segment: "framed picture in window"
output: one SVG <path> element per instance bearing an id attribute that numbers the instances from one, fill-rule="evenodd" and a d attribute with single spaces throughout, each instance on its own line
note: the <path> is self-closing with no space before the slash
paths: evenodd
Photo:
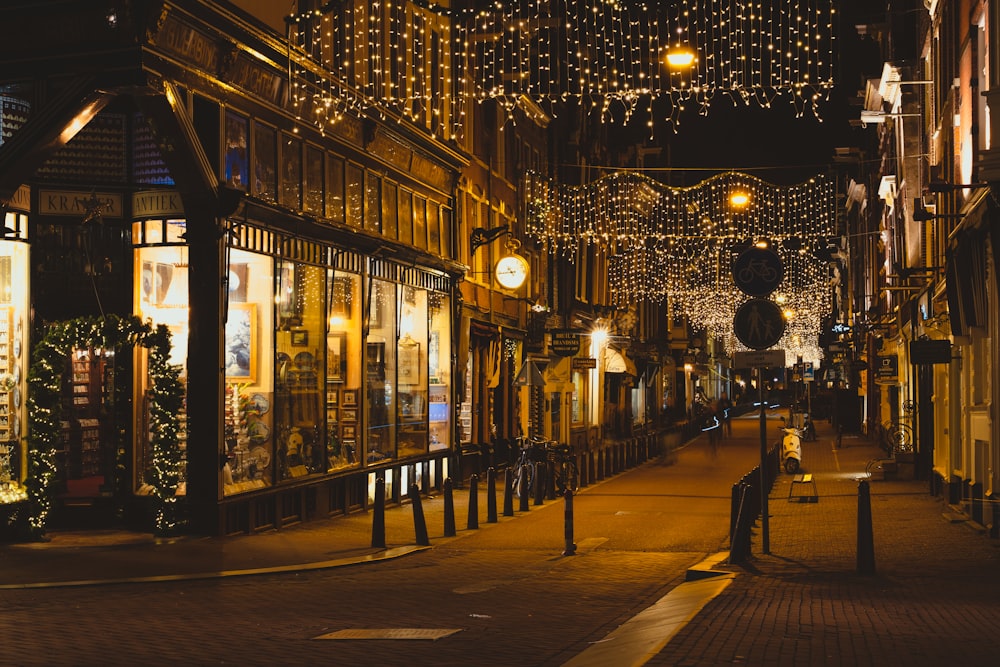
<path id="1" fill-rule="evenodd" d="M 238 382 L 256 382 L 256 303 L 245 304 L 230 304 L 225 328 L 224 357 L 226 381 Z"/>
<path id="2" fill-rule="evenodd" d="M 355 408 L 347 409 L 349 408 L 345 408 L 340 411 L 341 421 L 345 423 L 357 423 L 357 409 Z"/>
<path id="3" fill-rule="evenodd" d="M 349 389 L 342 392 L 342 405 L 346 407 L 356 407 L 358 403 L 358 394 L 356 389 Z"/>
<path id="4" fill-rule="evenodd" d="M 327 406 L 337 406 L 338 404 L 339 393 L 337 389 L 331 389 L 327 388 L 326 397 Z"/>
<path id="5" fill-rule="evenodd" d="M 331 301 L 330 312 L 331 316 L 335 316 L 350 319 L 352 315 L 353 293 L 353 280 L 351 276 L 340 275 L 333 278 L 331 290 Z"/>
<path id="6" fill-rule="evenodd" d="M 346 359 L 344 351 L 345 341 L 345 335 L 342 333 L 330 333 L 327 337 L 327 380 L 334 382 L 343 382 L 346 370 Z"/>
<path id="7" fill-rule="evenodd" d="M 341 438 L 345 440 L 352 440 L 356 438 L 356 425 L 352 424 L 343 424 L 341 427 Z"/>

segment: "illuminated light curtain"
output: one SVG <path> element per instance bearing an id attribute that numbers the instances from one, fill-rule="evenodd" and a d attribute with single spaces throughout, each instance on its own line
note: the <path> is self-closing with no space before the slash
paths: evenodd
<path id="1" fill-rule="evenodd" d="M 618 172 L 580 186 L 564 186 L 535 173 L 526 174 L 523 185 L 527 233 L 548 253 L 572 259 L 590 245 L 608 251 L 610 303 L 621 307 L 641 301 L 667 301 L 671 316 L 682 316 L 725 342 L 729 351 L 745 349 L 731 332 L 734 313 L 748 298 L 736 287 L 731 274 L 731 262 L 748 242 L 768 240 L 784 262 L 784 278 L 773 298 L 795 315 L 789 319 L 780 346 L 806 360 L 819 361 L 818 337 L 821 319 L 832 310 L 827 263 L 813 254 L 836 234 L 835 182 L 821 175 L 791 186 L 775 185 L 743 172 L 725 172 L 686 188 L 670 187 L 638 171 Z M 736 208 L 730 200 L 735 192 L 748 195 L 748 204 Z"/>
<path id="2" fill-rule="evenodd" d="M 494 3 L 470 16 L 461 13 L 457 24 L 458 44 L 467 45 L 468 77 L 476 86 L 477 99 L 496 98 L 512 109 L 522 94 L 540 103 L 562 101 L 571 95 L 586 100 L 607 119 L 616 103 L 623 105 L 626 121 L 639 104 L 659 99 L 669 101 L 668 118 L 674 122 L 689 101 L 706 114 L 716 96 L 768 108 L 779 97 L 788 97 L 800 116 L 808 110 L 818 115 L 817 106 L 834 84 L 835 9 L 833 0 L 773 0 L 750 2 L 735 0 L 694 0 L 650 3 L 603 0 L 518 0 Z M 694 51 L 698 56 L 690 68 L 668 68 L 665 63 L 667 52 L 680 46 Z"/>

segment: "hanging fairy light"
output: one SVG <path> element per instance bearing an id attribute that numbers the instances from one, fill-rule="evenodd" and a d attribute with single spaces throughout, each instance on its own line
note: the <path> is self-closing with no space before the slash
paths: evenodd
<path id="1" fill-rule="evenodd" d="M 522 94 L 540 103 L 561 101 L 572 95 L 587 100 L 606 118 L 615 101 L 624 106 L 627 118 L 642 101 L 661 99 L 669 102 L 668 118 L 675 123 L 686 102 L 692 101 L 706 114 L 715 97 L 728 96 L 732 101 L 767 108 L 779 97 L 788 98 L 801 116 L 807 109 L 818 115 L 817 106 L 833 86 L 833 59 L 835 11 L 833 0 L 776 0 L 766 3 L 737 0 L 678 0 L 656 3 L 569 0 L 559 3 L 518 0 L 494 3 L 476 12 L 473 19 L 457 21 L 461 43 L 471 45 L 467 54 L 477 99 L 496 98 L 512 109 Z"/>
<path id="2" fill-rule="evenodd" d="M 833 181 L 821 175 L 791 186 L 776 185 L 742 172 L 725 172 L 686 188 L 671 187 L 635 171 L 615 173 L 580 186 L 564 186 L 530 171 L 524 180 L 526 231 L 549 253 L 570 258 L 587 249 L 598 258 L 606 255 L 611 303 L 620 307 L 641 301 L 667 302 L 671 316 L 685 316 L 696 326 L 725 341 L 729 350 L 745 349 L 732 333 L 733 315 L 747 297 L 736 287 L 731 274 L 731 262 L 740 250 L 757 243 L 773 248 L 783 260 L 785 275 L 782 285 L 786 308 L 797 315 L 788 322 L 781 345 L 804 359 L 818 359 L 819 324 L 831 308 L 827 264 L 810 251 L 824 246 L 836 228 L 835 189 Z"/>

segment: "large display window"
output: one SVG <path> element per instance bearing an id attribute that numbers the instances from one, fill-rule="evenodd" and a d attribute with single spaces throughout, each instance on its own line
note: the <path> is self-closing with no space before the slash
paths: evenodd
<path id="1" fill-rule="evenodd" d="M 154 326 L 165 325 L 170 332 L 172 345 L 168 363 L 180 367 L 182 382 L 186 377 L 189 308 L 188 291 L 188 250 L 183 237 L 187 222 L 179 219 L 152 219 L 133 223 L 132 234 L 134 248 L 134 312 L 142 321 L 150 321 Z M 148 428 L 150 380 L 148 370 L 148 349 L 137 345 L 133 350 L 135 362 L 133 403 L 136 407 L 135 470 L 133 488 L 140 496 L 152 492 L 148 477 L 153 465 L 152 440 Z M 83 396 L 94 392 L 93 383 L 99 388 L 106 364 L 97 356 L 81 351 L 73 361 L 74 390 L 83 392 L 80 397 L 74 397 L 74 410 L 84 421 L 81 429 L 83 450 L 87 450 L 87 434 L 96 436 L 99 432 L 96 416 L 89 413 L 88 403 L 94 401 Z M 183 451 L 186 445 L 182 414 L 180 445 Z M 72 475 L 75 466 L 68 466 Z"/>
<path id="2" fill-rule="evenodd" d="M 286 261 L 278 261 L 276 280 L 277 328 L 275 332 L 275 367 L 274 422 L 277 451 L 277 479 L 282 480 L 326 471 L 328 466 L 325 451 L 325 393 L 326 313 L 327 272 L 324 268 Z"/>
<path id="3" fill-rule="evenodd" d="M 264 487 L 274 483 L 277 458 L 276 419 L 275 415 L 276 393 L 275 388 L 272 337 L 274 330 L 274 261 L 270 256 L 230 248 L 227 252 L 226 309 L 223 357 L 226 393 L 224 434 L 226 458 L 223 470 L 224 495 L 229 495 Z"/>
<path id="4" fill-rule="evenodd" d="M 27 217 L 21 213 L 7 212 L 5 225 L 15 236 L 0 238 L 0 504 L 22 501 L 28 498 L 23 483 L 27 473 L 26 440 L 26 414 L 28 346 L 28 310 L 30 265 L 28 244 L 14 240 L 26 230 Z"/>
<path id="5" fill-rule="evenodd" d="M 361 367 L 361 330 L 362 310 L 360 306 L 361 282 L 359 275 L 329 270 L 328 275 L 328 332 L 326 338 L 326 395 L 327 457 L 328 469 L 332 471 L 360 465 L 359 446 L 360 408 L 358 401 L 362 378 Z"/>
<path id="6" fill-rule="evenodd" d="M 396 396 L 395 387 L 397 354 L 396 305 L 396 284 L 381 280 L 371 280 L 368 284 L 368 334 L 365 353 L 366 370 L 367 462 L 374 463 L 395 457 L 396 423 Z"/>

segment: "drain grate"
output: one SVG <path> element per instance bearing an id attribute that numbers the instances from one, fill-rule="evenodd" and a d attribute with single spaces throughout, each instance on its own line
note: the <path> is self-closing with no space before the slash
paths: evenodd
<path id="1" fill-rule="evenodd" d="M 319 640 L 436 640 L 460 632 L 460 629 L 415 628 L 375 628 L 373 629 L 346 629 L 318 636 L 313 639 Z"/>

